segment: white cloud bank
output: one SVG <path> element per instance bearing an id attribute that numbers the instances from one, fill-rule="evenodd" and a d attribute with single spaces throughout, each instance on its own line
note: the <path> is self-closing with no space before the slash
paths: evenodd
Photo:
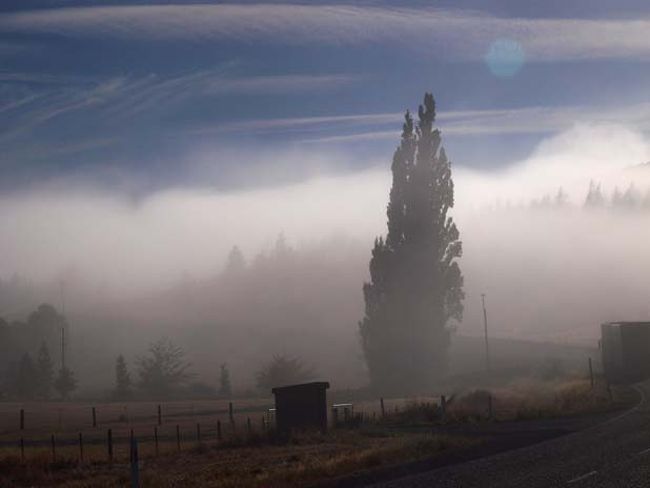
<path id="1" fill-rule="evenodd" d="M 529 158 L 506 171 L 492 173 L 455 168 L 456 215 L 465 249 L 461 263 L 466 279 L 466 313 L 461 329 L 464 333 L 481 333 L 480 294 L 487 292 L 494 335 L 543 339 L 592 342 L 603 320 L 648 319 L 647 292 L 650 287 L 647 212 L 588 212 L 580 210 L 590 180 L 600 181 L 607 193 L 635 182 L 640 191 L 650 188 L 649 169 L 628 169 L 650 158 L 650 141 L 643 134 L 618 125 L 578 125 L 541 143 Z M 308 247 L 336 235 L 348 236 L 363 260 L 355 269 L 365 269 L 374 237 L 385 233 L 385 211 L 390 181 L 389 154 L 382 169 L 344 176 L 315 178 L 308 182 L 280 187 L 227 193 L 181 190 L 159 192 L 136 204 L 115 195 L 94 193 L 86 187 L 32 192 L 0 198 L 0 275 L 5 278 L 16 272 L 36 281 L 76 274 L 75 306 L 87 299 L 102 301 L 130 296 L 135 292 L 167 286 L 187 272 L 197 278 L 206 278 L 218 272 L 230 247 L 237 243 L 248 257 L 271 245 L 282 231 L 290 244 Z M 517 205 L 556 191 L 561 185 L 576 205 L 557 210 L 531 211 Z M 360 275 L 346 282 L 351 291 L 359 292 L 364 276 Z M 347 307 L 361 306 L 358 295 L 350 296 Z M 337 258 L 333 255 L 322 255 L 324 264 Z M 510 202 L 515 207 L 493 205 Z M 88 286 L 78 286 L 80 276 Z"/>
<path id="2" fill-rule="evenodd" d="M 249 254 L 271 244 L 281 231 L 292 242 L 304 242 L 326 238 L 335 233 L 345 234 L 369 243 L 385 230 L 385 208 L 390 180 L 388 154 L 384 168 L 340 177 L 319 177 L 306 182 L 282 187 L 225 193 L 189 190 L 175 190 L 156 193 L 136 204 L 122 197 L 80 188 L 35 191 L 0 199 L 0 277 L 17 272 L 34 279 L 50 279 L 65 269 L 75 269 L 94 280 L 117 284 L 127 278 L 128 288 L 148 287 L 168 282 L 186 271 L 203 277 L 218 269 L 230 247 L 238 243 Z M 455 167 L 457 215 L 461 223 L 495 202 L 527 203 L 548 193 L 555 193 L 560 186 L 580 204 L 590 180 L 601 181 L 610 192 L 616 183 L 624 188 L 633 178 L 623 169 L 650 159 L 650 144 L 641 134 L 618 126 L 579 126 L 543 142 L 528 159 L 506 171 L 491 174 Z M 473 230 L 462 224 L 465 239 L 472 240 Z M 646 184 L 634 175 L 640 189 Z"/>
<path id="3" fill-rule="evenodd" d="M 650 56 L 650 18 L 618 19 L 557 19 L 501 18 L 473 11 L 456 10 L 392 8 L 375 6 L 258 4 L 254 5 L 222 4 L 218 5 L 172 5 L 76 7 L 13 13 L 0 16 L 0 33 L 30 32 L 89 37 L 105 37 L 152 40 L 181 40 L 198 41 L 219 40 L 279 42 L 292 45 L 305 43 L 348 44 L 383 42 L 399 42 L 415 48 L 429 49 L 434 46 L 448 58 L 482 59 L 491 43 L 500 38 L 514 39 L 522 44 L 526 59 L 545 61 L 616 58 L 649 60 Z"/>

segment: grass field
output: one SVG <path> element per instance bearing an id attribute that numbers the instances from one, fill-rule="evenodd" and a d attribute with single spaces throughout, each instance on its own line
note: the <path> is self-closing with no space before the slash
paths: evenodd
<path id="1" fill-rule="evenodd" d="M 454 435 L 435 433 L 435 426 L 442 423 L 495 422 L 580 414 L 609 410 L 616 404 L 616 399 L 601 382 L 593 389 L 583 378 L 550 382 L 522 381 L 489 391 L 471 390 L 454 396 L 448 405 L 444 419 L 437 399 L 427 398 L 392 399 L 384 401 L 386 416 L 382 418 L 379 400 L 355 403 L 355 413 L 363 412 L 364 422 L 330 430 L 329 434 L 301 434 L 284 443 L 277 442 L 270 426 L 261 421 L 270 404 L 270 399 L 234 401 L 234 425 L 228 421 L 228 401 L 179 402 L 162 404 L 163 425 L 157 426 L 157 402 L 96 405 L 98 427 L 92 428 L 92 405 L 76 403 L 62 404 L 0 404 L 0 414 L 4 429 L 0 434 L 0 486 L 125 486 L 129 478 L 129 439 L 132 431 L 139 444 L 142 486 L 212 486 L 216 487 L 297 486 L 366 469 L 432 456 L 482 441 L 463 435 L 462 429 Z M 112 431 L 113 443 L 112 463 L 108 457 L 107 429 Z M 25 408 L 25 431 L 18 430 L 19 408 Z M 79 433 L 83 433 L 83 460 L 79 442 Z M 24 460 L 20 450 L 20 438 L 24 441 Z M 217 422 L 221 423 L 221 440 L 217 434 Z M 154 428 L 158 435 L 158 449 L 154 441 Z M 180 433 L 180 450 L 176 435 L 177 425 Z M 55 436 L 55 451 L 51 445 L 51 435 Z"/>

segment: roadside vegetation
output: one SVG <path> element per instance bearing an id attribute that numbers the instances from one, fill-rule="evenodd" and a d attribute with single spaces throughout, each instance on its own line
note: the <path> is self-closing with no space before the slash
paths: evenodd
<path id="1" fill-rule="evenodd" d="M 383 417 L 379 401 L 356 403 L 355 413 L 326 434 L 306 433 L 294 435 L 287 441 L 280 441 L 271 430 L 264 430 L 258 422 L 249 430 L 240 420 L 237 429 L 224 426 L 224 437 L 218 442 L 214 429 L 205 429 L 201 443 L 185 429 L 180 453 L 173 436 L 168 435 L 173 429 L 162 430 L 157 456 L 152 438 L 142 438 L 140 443 L 141 475 L 142 486 L 285 487 L 307 485 L 406 462 L 433 458 L 445 453 L 458 452 L 489 441 L 495 427 L 535 419 L 541 422 L 551 418 L 601 413 L 625 406 L 628 399 L 622 390 L 608 388 L 604 382 L 597 381 L 592 389 L 589 379 L 570 378 L 547 380 L 521 380 L 491 390 L 469 389 L 447 398 L 444 412 L 439 401 L 429 398 L 387 399 Z M 58 447 L 55 461 L 48 443 L 29 448 L 24 463 L 17 447 L 5 445 L 0 451 L 0 486 L 33 486 L 52 485 L 69 487 L 124 486 L 129 480 L 129 454 L 126 442 L 116 444 L 114 463 L 107 462 L 105 444 L 91 443 L 85 447 L 83 463 L 79 458 L 79 448 L 73 443 Z"/>

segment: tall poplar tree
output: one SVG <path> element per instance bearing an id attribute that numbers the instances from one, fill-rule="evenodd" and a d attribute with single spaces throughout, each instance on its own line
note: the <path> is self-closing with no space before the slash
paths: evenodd
<path id="1" fill-rule="evenodd" d="M 372 386 L 383 391 L 397 391 L 427 389 L 445 372 L 450 341 L 450 319 L 462 319 L 463 279 L 457 260 L 463 254 L 458 229 L 448 213 L 454 204 L 454 191 L 450 163 L 441 144 L 440 132 L 434 128 L 435 104 L 432 94 L 426 93 L 423 104 L 419 107 L 417 125 L 407 110 L 400 144 L 394 154 L 391 168 L 393 177 L 387 210 L 388 236 L 376 238 L 370 262 L 370 283 L 364 283 L 365 315 L 359 325 L 362 344 Z"/>

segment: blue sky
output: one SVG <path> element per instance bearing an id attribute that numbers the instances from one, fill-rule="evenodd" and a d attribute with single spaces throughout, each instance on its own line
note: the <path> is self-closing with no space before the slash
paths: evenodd
<path id="1" fill-rule="evenodd" d="M 405 108 L 416 109 L 424 91 L 432 91 L 437 99 L 440 125 L 448 154 L 456 165 L 491 170 L 505 167 L 527 156 L 542 139 L 580 122 L 616 122 L 644 132 L 650 128 L 650 7 L 646 1 L 492 1 L 231 3 L 28 0 L 2 1 L 0 13 L 0 192 L 8 193 L 36 186 L 79 184 L 100 186 L 138 194 L 170 187 L 202 187 L 230 189 L 298 181 L 317 174 L 351 172 L 390 162 Z"/>

